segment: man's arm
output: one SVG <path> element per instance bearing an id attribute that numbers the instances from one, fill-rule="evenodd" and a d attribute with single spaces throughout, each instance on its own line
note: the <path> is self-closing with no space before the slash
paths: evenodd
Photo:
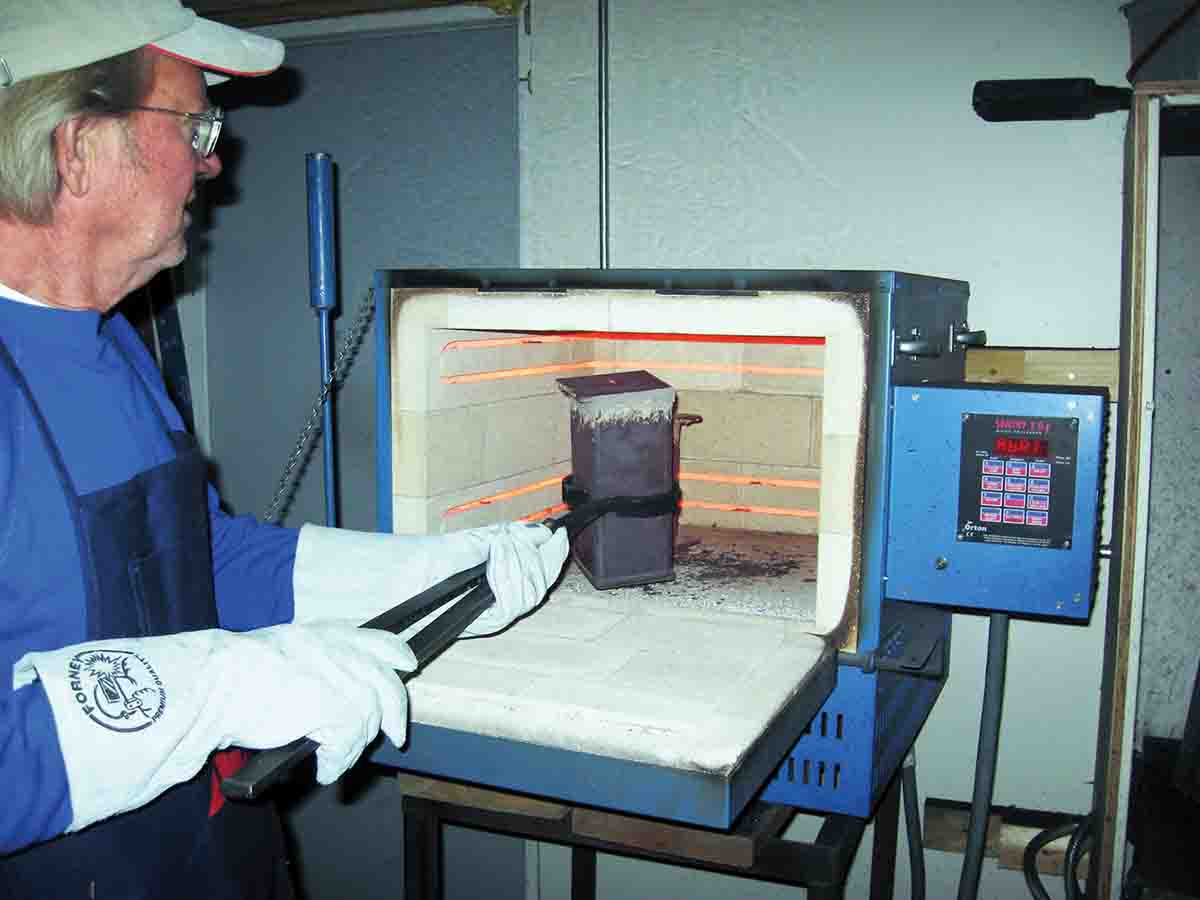
<path id="1" fill-rule="evenodd" d="M 29 845 L 52 838 L 66 831 L 72 818 L 67 775 L 50 706 L 45 693 L 39 685 L 12 694 L 5 690 L 0 694 L 0 781 L 5 787 L 5 800 L 0 805 L 0 855 L 10 853 Z"/>
<path id="2" fill-rule="evenodd" d="M 244 631 L 292 621 L 294 608 L 293 576 L 298 530 L 263 524 L 250 516 L 231 516 L 220 509 L 217 494 L 209 487 L 209 514 L 213 556 L 214 586 L 220 627 L 235 631 Z"/>

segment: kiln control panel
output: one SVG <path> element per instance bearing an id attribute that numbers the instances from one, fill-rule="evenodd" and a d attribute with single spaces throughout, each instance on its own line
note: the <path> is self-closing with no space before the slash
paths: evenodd
<path id="1" fill-rule="evenodd" d="M 1071 547 L 1074 515 L 1075 470 L 1078 451 L 1079 418 L 1075 417 L 1050 417 L 970 412 L 962 413 L 958 527 L 958 540 L 1064 549 Z"/>
<path id="2" fill-rule="evenodd" d="M 954 384 L 897 387 L 893 394 L 885 593 L 890 598 L 988 610 L 1083 619 L 1090 611 L 1094 582 L 1107 395 L 1104 390 Z"/>

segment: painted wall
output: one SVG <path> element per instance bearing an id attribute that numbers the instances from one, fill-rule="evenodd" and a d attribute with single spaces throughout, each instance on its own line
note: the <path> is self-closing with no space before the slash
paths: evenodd
<path id="1" fill-rule="evenodd" d="M 207 270 L 206 329 L 193 332 L 193 348 L 206 349 L 212 450 L 225 500 L 237 511 L 260 514 L 269 501 L 319 386 L 316 319 L 308 304 L 305 153 L 327 151 L 335 159 L 340 307 L 338 342 L 351 322 L 376 268 L 392 266 L 515 265 L 518 255 L 517 110 L 510 74 L 516 68 L 514 22 L 478 10 L 474 21 L 425 21 L 420 16 L 356 22 L 353 33 L 331 34 L 339 23 L 320 23 L 320 29 L 289 28 L 287 71 L 281 76 L 217 88 L 212 100 L 230 108 L 221 150 L 228 171 L 207 195 L 216 203 L 196 255 Z M 306 900 L 393 898 L 401 890 L 403 825 L 396 781 L 361 767 L 337 786 L 289 794 L 283 797 Z M 342 525 L 372 531 L 375 523 L 374 464 L 374 345 L 369 338 L 337 399 Z M 496 898 L 519 898 L 523 891 L 523 850 L 512 840 L 453 831 L 446 840 L 450 857 L 471 860 L 496 880 Z M 324 521 L 319 446 L 285 525 Z M 467 866 L 448 875 L 448 897 L 477 897 L 477 870 Z"/>
<path id="2" fill-rule="evenodd" d="M 875 0 L 761 0 L 738 4 L 710 0 L 610 1 L 610 266 L 892 268 L 967 279 L 972 285 L 971 324 L 987 330 L 992 345 L 1111 348 L 1117 344 L 1120 287 L 1123 114 L 1083 122 L 988 125 L 974 116 L 969 98 L 979 79 L 1082 76 L 1121 85 L 1129 54 L 1126 21 L 1112 0 L 916 2 L 897 4 Z M 533 3 L 532 33 L 522 39 L 522 73 L 531 66 L 533 93 L 522 95 L 522 264 L 530 266 L 597 266 L 600 260 L 596 4 L 590 0 Z M 1091 804 L 1107 574 L 1103 571 L 1089 626 L 1013 622 L 995 803 L 1084 813 Z M 917 746 L 924 795 L 970 800 L 986 648 L 986 620 L 956 615 L 950 681 Z M 775 897 L 779 889 L 609 857 L 600 864 L 600 896 Z M 565 897 L 565 852 L 544 845 L 529 850 L 543 898 Z M 953 896 L 962 857 L 929 852 L 929 896 Z M 1027 897 L 1020 873 L 999 871 L 986 862 L 981 896 Z M 860 852 L 848 896 L 866 894 L 865 854 Z M 907 896 L 906 867 L 901 861 L 897 896 Z"/>
<path id="3" fill-rule="evenodd" d="M 239 512 L 260 513 L 269 503 L 284 465 L 320 387 L 316 318 L 308 303 L 305 154 L 321 150 L 334 158 L 339 309 L 337 343 L 355 318 L 377 268 L 412 266 L 511 265 L 518 259 L 515 98 L 505 79 L 515 66 L 514 23 L 493 24 L 454 31 L 377 32 L 289 43 L 287 77 L 231 85 L 217 101 L 236 106 L 229 119 L 228 175 L 217 184 L 208 266 L 209 383 L 213 452 L 220 466 L 222 496 Z M 374 529 L 374 345 L 364 341 L 352 375 L 337 396 L 342 526 Z M 324 521 L 320 449 L 285 524 Z"/>
<path id="4" fill-rule="evenodd" d="M 1118 85 L 1128 58 L 1126 24 L 1114 0 L 916 1 L 902 6 L 875 0 L 759 0 L 738 4 L 708 0 L 611 1 L 611 135 L 611 266 L 893 268 L 964 278 L 972 283 L 972 326 L 988 329 L 993 344 L 1112 347 L 1117 342 L 1123 115 L 1075 123 L 986 125 L 970 109 L 971 86 L 977 79 L 1081 75 Z M 596 19 L 594 0 L 537 1 L 514 68 L 531 86 L 503 83 L 520 97 L 520 263 L 529 266 L 595 266 L 599 262 Z M 1081 812 L 1090 804 L 1106 582 L 1102 579 L 1091 624 L 1084 627 L 1014 622 L 996 803 Z M 286 356 L 261 360 L 265 336 L 281 332 L 275 315 L 262 316 L 249 336 L 240 309 L 230 307 L 209 317 L 215 442 L 219 460 L 234 446 L 251 467 L 234 487 L 235 504 L 256 511 L 265 500 L 266 473 L 290 448 L 290 430 L 303 414 L 316 377 Z M 979 617 L 957 616 L 951 679 L 917 747 L 922 791 L 931 797 L 970 798 L 987 626 Z M 780 888 L 606 856 L 599 865 L 601 897 L 794 897 Z M 287 311 L 296 355 L 307 357 L 313 326 L 303 303 L 302 236 L 290 256 L 274 250 L 243 277 L 211 280 L 210 297 L 222 287 L 248 305 L 270 292 Z M 566 850 L 531 843 L 526 851 L 528 896 L 567 897 Z M 282 207 L 248 220 L 247 233 L 303 228 L 297 173 L 280 170 Z M 953 896 L 961 857 L 930 852 L 929 896 Z M 1025 898 L 1021 876 L 986 864 L 982 896 Z M 227 385 L 271 382 L 282 371 L 290 378 L 277 403 L 250 402 Z M 429 261 L 443 265 L 481 262 L 467 251 L 447 254 L 435 241 Z M 402 142 L 386 119 L 356 105 L 355 127 L 369 123 Z M 220 423 L 229 406 L 254 408 L 257 417 L 236 425 Z M 866 894 L 865 853 L 860 853 L 848 896 Z M 247 378 L 219 387 L 217 369 L 234 361 Z M 250 112 L 297 123 L 294 106 Z M 319 517 L 319 500 L 310 494 L 299 509 L 307 518 Z M 352 415 L 347 425 L 361 445 L 367 426 Z M 230 211 L 218 211 L 218 236 L 227 241 Z M 806 817 L 793 826 L 793 836 L 807 837 L 815 821 Z M 336 146 L 297 146 L 293 139 L 280 156 Z M 458 125 L 479 117 L 480 109 L 459 109 Z M 897 896 L 907 896 L 902 852 Z M 252 180 L 239 183 L 248 196 L 262 187 Z M 388 265 L 426 260 L 396 257 Z"/>

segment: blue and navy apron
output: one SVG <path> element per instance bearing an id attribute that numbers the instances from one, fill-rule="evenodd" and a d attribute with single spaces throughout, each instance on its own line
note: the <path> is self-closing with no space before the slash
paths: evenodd
<path id="1" fill-rule="evenodd" d="M 180 898 L 280 900 L 292 897 L 281 827 L 273 806 L 214 801 L 215 769 L 211 763 L 190 781 L 175 786 L 145 806 L 0 859 L 0 898 L 36 898 L 40 900 L 176 900 Z M 171 430 L 152 395 L 151 400 L 175 449 L 175 458 L 111 487 L 80 496 L 39 406 L 13 358 L 0 339 L 0 364 L 10 372 L 29 404 L 53 462 L 72 513 L 86 587 L 87 640 L 149 636 L 218 627 L 214 592 L 206 490 L 207 466 L 189 434 Z"/>

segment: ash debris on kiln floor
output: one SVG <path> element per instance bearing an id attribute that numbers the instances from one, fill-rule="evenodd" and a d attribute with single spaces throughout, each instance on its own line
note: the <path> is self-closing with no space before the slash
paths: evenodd
<path id="1" fill-rule="evenodd" d="M 686 526 L 680 526 L 676 540 L 674 581 L 601 591 L 596 591 L 572 564 L 557 590 L 582 596 L 592 592 L 619 604 L 645 602 L 680 608 L 773 616 L 802 621 L 815 621 L 818 537 L 814 536 Z"/>
<path id="2" fill-rule="evenodd" d="M 676 566 L 687 569 L 690 577 L 699 582 L 724 582 L 731 579 L 776 578 L 793 575 L 815 583 L 817 541 L 814 537 L 750 531 L 683 527 L 677 537 L 675 555 Z"/>

